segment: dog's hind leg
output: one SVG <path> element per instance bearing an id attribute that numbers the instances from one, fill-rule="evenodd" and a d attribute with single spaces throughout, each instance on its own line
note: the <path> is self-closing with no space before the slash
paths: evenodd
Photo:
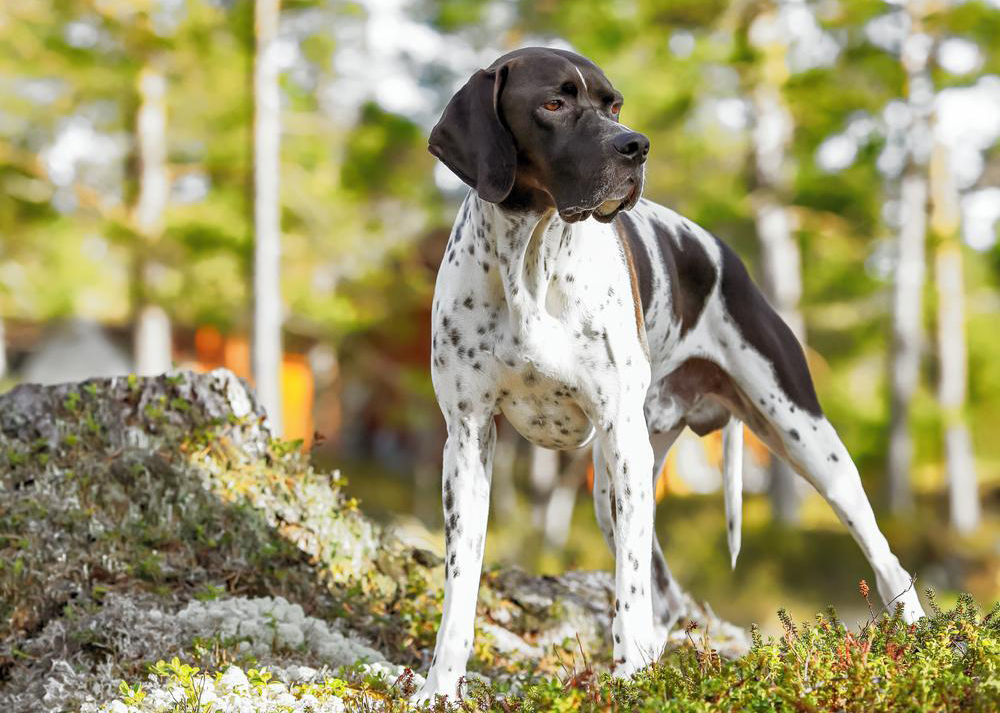
<path id="1" fill-rule="evenodd" d="M 652 542 L 651 585 L 653 596 L 653 608 L 654 622 L 668 632 L 680 617 L 686 615 L 688 597 L 681 589 L 673 575 L 665 559 L 655 528 L 655 516 Z M 652 434 L 650 439 L 654 454 L 652 480 L 655 495 L 657 481 L 670 449 L 684 428 L 676 428 L 664 433 Z"/>
<path id="2" fill-rule="evenodd" d="M 720 291 L 721 303 L 715 303 L 712 353 L 731 381 L 719 380 L 714 393 L 735 413 L 779 456 L 784 458 L 823 495 L 846 526 L 875 571 L 879 592 L 887 606 L 902 603 L 907 621 L 924 615 L 911 579 L 889 547 L 888 542 L 879 529 L 857 469 L 838 434 L 822 413 L 801 345 L 752 282 L 743 264 L 731 249 L 720 241 L 721 271 Z"/>
<path id="3" fill-rule="evenodd" d="M 891 613 L 897 602 L 902 604 L 906 620 L 912 622 L 924 615 L 910 576 L 903 568 L 879 528 L 872 508 L 863 488 L 859 472 L 846 448 L 833 427 L 825 417 L 805 414 L 799 409 L 790 413 L 790 404 L 784 402 L 775 407 L 773 413 L 768 409 L 768 428 L 761 429 L 758 423 L 751 426 L 773 451 L 782 456 L 826 499 L 859 546 L 875 573 L 879 594 Z"/>
<path id="4" fill-rule="evenodd" d="M 771 360 L 750 349 L 733 347 L 726 359 L 731 386 L 723 385 L 717 393 L 777 456 L 783 458 L 825 498 L 853 537 L 874 570 L 880 595 L 889 608 L 902 602 L 907 620 L 912 621 L 924 615 L 911 578 L 900 564 L 879 528 L 856 466 L 834 428 L 822 413 L 814 392 L 803 352 L 786 326 L 775 318 L 771 325 L 773 330 L 787 330 L 788 337 L 781 351 L 773 350 Z M 740 335 L 730 335 L 727 343 L 734 345 L 740 342 Z"/>

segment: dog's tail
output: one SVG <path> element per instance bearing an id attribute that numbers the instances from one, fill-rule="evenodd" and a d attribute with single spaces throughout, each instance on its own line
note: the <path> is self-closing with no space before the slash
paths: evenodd
<path id="1" fill-rule="evenodd" d="M 723 429 L 723 485 L 727 525 L 727 537 L 731 560 L 731 565 L 734 569 L 741 546 L 742 504 L 743 449 L 744 431 L 742 422 L 733 416 Z"/>

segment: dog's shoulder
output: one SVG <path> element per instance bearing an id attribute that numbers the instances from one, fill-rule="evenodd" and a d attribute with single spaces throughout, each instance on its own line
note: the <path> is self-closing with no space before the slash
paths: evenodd
<path id="1" fill-rule="evenodd" d="M 705 303 L 717 284 L 723 267 L 722 255 L 714 237 L 695 223 L 667 207 L 646 199 L 641 199 L 632 210 L 617 217 L 619 231 L 627 241 L 634 257 L 642 302 L 647 309 L 651 303 L 652 291 L 665 288 L 671 292 L 671 302 L 684 331 L 695 323 Z"/>

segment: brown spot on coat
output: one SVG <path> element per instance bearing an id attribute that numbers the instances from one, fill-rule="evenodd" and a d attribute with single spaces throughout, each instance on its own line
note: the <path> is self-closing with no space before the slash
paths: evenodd
<path id="1" fill-rule="evenodd" d="M 643 309 L 643 301 L 640 294 L 640 283 L 628 235 L 620 220 L 615 223 L 617 237 L 626 262 L 626 266 L 629 274 L 634 310 L 637 334 L 647 361 L 651 361 L 644 320 Z M 646 265 L 648 269 L 648 259 Z"/>

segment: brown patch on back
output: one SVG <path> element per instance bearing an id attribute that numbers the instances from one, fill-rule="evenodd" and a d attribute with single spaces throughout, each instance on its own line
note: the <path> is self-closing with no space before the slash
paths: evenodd
<path id="1" fill-rule="evenodd" d="M 703 246 L 685 222 L 673 227 L 677 235 L 677 242 L 672 238 L 670 228 L 657 225 L 657 235 L 668 273 L 678 286 L 674 296 L 679 298 L 674 304 L 675 312 L 681 326 L 680 332 L 682 336 L 696 326 L 718 278 L 717 271 Z M 676 270 L 675 274 L 671 272 L 671 266 Z"/>
<path id="2" fill-rule="evenodd" d="M 770 305 L 753 282 L 740 259 L 730 247 L 720 240 L 716 239 L 722 255 L 721 297 L 741 336 L 763 357 L 772 364 L 777 382 L 786 396 L 797 406 L 815 417 L 821 417 L 823 413 L 817 397 L 802 347 L 791 330 Z"/>

